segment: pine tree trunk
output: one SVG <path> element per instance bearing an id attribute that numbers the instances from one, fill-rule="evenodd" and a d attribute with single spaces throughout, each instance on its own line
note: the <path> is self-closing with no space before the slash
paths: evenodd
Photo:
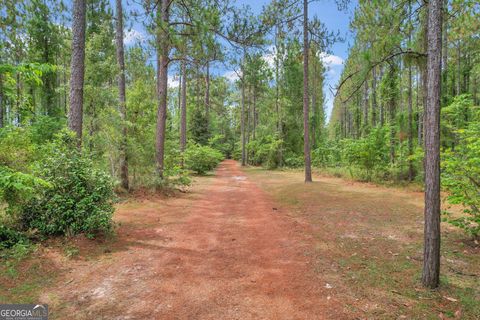
<path id="1" fill-rule="evenodd" d="M 166 26 L 169 22 L 169 0 L 161 0 L 161 2 L 157 8 L 157 17 L 160 21 L 157 27 L 158 31 L 157 38 L 157 85 L 158 105 L 157 116 L 156 139 L 156 151 L 157 173 L 160 178 L 164 178 L 164 154 L 166 126 L 167 108 L 168 71 L 169 56 L 169 40 L 168 29 Z"/>
<path id="2" fill-rule="evenodd" d="M 412 181 L 414 177 L 414 172 L 413 161 L 411 158 L 413 154 L 413 102 L 412 71 L 412 64 L 413 63 L 409 62 L 408 69 L 408 153 L 409 157 L 408 164 L 408 181 Z M 411 45 L 412 39 L 412 30 L 409 30 L 409 46 Z M 409 17 L 411 17 L 412 8 L 411 4 L 411 0 L 409 0 Z M 411 18 L 409 18 L 409 23 L 411 23 Z"/>
<path id="3" fill-rule="evenodd" d="M 376 90 L 376 69 L 375 65 L 372 69 L 372 114 L 371 121 L 372 127 L 376 127 L 376 121 L 377 113 L 376 115 L 377 109 Z"/>
<path id="4" fill-rule="evenodd" d="M 207 128 L 208 128 L 209 121 L 210 107 L 210 71 L 209 62 L 206 63 L 206 67 L 205 86 L 206 84 L 205 93 L 205 108 L 206 112 Z"/>
<path id="5" fill-rule="evenodd" d="M 244 166 L 246 165 L 246 146 L 245 113 L 245 77 L 243 65 L 245 63 L 246 53 L 244 48 L 242 65 L 241 92 L 241 133 L 242 143 L 241 150 L 242 148 L 241 161 L 241 165 Z"/>
<path id="6" fill-rule="evenodd" d="M 256 101 L 256 88 L 254 84 L 252 91 L 253 89 L 253 95 L 252 93 L 253 99 L 253 116 L 253 130 L 252 135 L 254 141 L 256 138 L 256 132 L 257 118 Z"/>
<path id="7" fill-rule="evenodd" d="M 363 135 L 366 135 L 367 133 L 368 124 L 369 114 L 369 108 L 368 89 L 368 82 L 369 81 L 365 80 L 364 85 L 364 99 L 363 118 Z"/>
<path id="8" fill-rule="evenodd" d="M 441 81 L 442 31 L 442 0 L 430 0 L 428 6 L 428 46 L 427 69 L 427 108 L 424 113 L 426 118 L 425 125 L 425 198 L 424 251 L 424 258 L 422 278 L 423 285 L 429 288 L 436 288 L 439 284 L 440 262 L 440 159 L 440 115 Z"/>
<path id="9" fill-rule="evenodd" d="M 408 68 L 408 153 L 410 157 L 408 162 L 409 168 L 408 172 L 409 176 L 409 181 L 412 181 L 414 177 L 414 173 L 413 160 L 410 158 L 413 154 L 413 103 L 412 72 L 412 68 L 411 63 Z"/>
<path id="10" fill-rule="evenodd" d="M 458 41 L 457 46 L 457 68 L 456 95 L 460 95 L 461 93 L 461 52 L 460 41 Z"/>
<path id="11" fill-rule="evenodd" d="M 186 144 L 187 140 L 186 135 L 187 121 L 186 98 L 187 81 L 186 80 L 187 76 L 186 71 L 186 62 L 182 60 L 181 67 L 181 94 L 180 113 L 181 111 L 180 120 L 180 147 L 182 152 L 184 152 L 186 148 Z"/>
<path id="12" fill-rule="evenodd" d="M 3 78 L 1 73 L 0 75 L 0 128 L 3 128 L 4 126 L 4 103 L 3 86 Z"/>
<path id="13" fill-rule="evenodd" d="M 309 45 L 308 40 L 308 1 L 304 0 L 303 25 L 303 60 L 304 64 L 303 69 L 304 69 L 303 80 L 303 105 L 304 145 L 305 171 L 305 182 L 312 182 L 311 165 L 310 145 L 309 136 L 309 98 L 308 91 L 309 93 L 308 76 L 308 54 L 309 50 L 308 49 Z"/>
<path id="14" fill-rule="evenodd" d="M 83 113 L 83 90 L 84 82 L 85 60 L 85 46 L 86 12 L 86 0 L 73 0 L 73 13 L 72 34 L 73 32 L 72 45 L 71 72 L 70 89 L 70 107 L 68 115 L 68 127 L 76 133 L 78 147 L 81 147 L 82 139 Z"/>
<path id="15" fill-rule="evenodd" d="M 119 67 L 118 83 L 119 95 L 119 109 L 121 118 L 122 134 L 120 145 L 120 167 L 121 185 L 125 190 L 129 190 L 128 166 L 127 145 L 126 107 L 125 67 L 124 54 L 123 29 L 123 17 L 122 0 L 116 0 L 116 9 L 117 13 L 116 28 L 116 47 L 117 60 Z"/>

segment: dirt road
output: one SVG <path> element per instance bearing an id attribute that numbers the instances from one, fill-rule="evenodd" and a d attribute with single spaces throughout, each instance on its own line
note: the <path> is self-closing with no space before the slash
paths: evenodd
<path id="1" fill-rule="evenodd" d="M 342 304 L 332 296 L 332 291 L 319 274 L 314 272 L 307 251 L 308 242 L 303 235 L 308 226 L 289 218 L 287 213 L 277 207 L 270 197 L 246 177 L 236 162 L 228 160 L 221 164 L 214 177 L 203 179 L 204 183 L 196 186 L 189 195 L 166 200 L 156 199 L 122 205 L 117 211 L 116 219 L 120 224 L 115 244 L 103 254 L 88 260 L 80 260 L 70 265 L 70 270 L 55 287 L 46 289 L 42 296 L 42 301 L 50 303 L 52 318 L 89 319 L 343 319 Z"/>

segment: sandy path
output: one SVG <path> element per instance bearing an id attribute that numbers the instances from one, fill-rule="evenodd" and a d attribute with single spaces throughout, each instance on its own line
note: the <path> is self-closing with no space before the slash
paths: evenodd
<path id="1" fill-rule="evenodd" d="M 125 225 L 119 229 L 117 245 L 111 253 L 98 259 L 77 262 L 70 271 L 56 287 L 47 289 L 41 297 L 50 304 L 53 318 L 88 319 L 344 319 L 341 303 L 330 297 L 331 292 L 322 280 L 321 275 L 312 270 L 310 258 L 306 254 L 309 241 L 303 235 L 306 227 L 290 219 L 285 212 L 278 210 L 270 198 L 245 176 L 235 161 L 224 161 L 220 166 L 212 182 L 188 196 L 156 203 L 146 202 L 144 207 L 137 207 L 130 212 L 124 207 L 118 214 Z"/>

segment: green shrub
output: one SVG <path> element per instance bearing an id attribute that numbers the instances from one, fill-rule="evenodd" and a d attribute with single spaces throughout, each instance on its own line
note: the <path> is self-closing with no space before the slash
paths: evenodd
<path id="1" fill-rule="evenodd" d="M 218 134 L 214 136 L 210 138 L 209 138 L 208 142 L 209 146 L 221 152 L 224 156 L 224 157 L 229 158 L 232 156 L 233 151 L 233 147 L 232 145 L 225 136 L 225 135 Z"/>
<path id="2" fill-rule="evenodd" d="M 2 224 L 0 224 L 0 250 L 11 248 L 16 245 L 20 243 L 24 244 L 28 243 L 28 238 L 22 233 L 18 231 L 6 226 Z"/>
<path id="3" fill-rule="evenodd" d="M 297 168 L 304 166 L 304 158 L 303 154 L 299 155 L 291 153 L 290 153 L 286 155 L 284 159 L 284 163 L 286 167 Z"/>
<path id="4" fill-rule="evenodd" d="M 270 135 L 266 135 L 256 140 L 253 140 L 248 143 L 247 148 L 249 156 L 249 162 L 255 165 L 261 165 L 265 166 L 269 169 L 277 168 L 280 164 L 281 159 L 280 154 L 283 142 L 282 140 L 278 139 L 274 136 Z"/>
<path id="5" fill-rule="evenodd" d="M 199 174 L 204 174 L 209 171 L 214 169 L 224 158 L 221 152 L 212 148 L 208 146 L 204 146 L 192 143 L 188 145 L 187 149 L 184 154 L 185 160 L 185 164 L 187 168 Z"/>
<path id="6" fill-rule="evenodd" d="M 6 211 L 8 214 L 13 215 L 17 214 L 21 209 L 22 205 L 28 201 L 33 197 L 38 195 L 38 187 L 47 188 L 51 187 L 51 184 L 44 180 L 36 177 L 30 174 L 26 174 L 21 172 L 15 171 L 7 167 L 0 166 L 0 201 L 7 203 Z"/>
<path id="7" fill-rule="evenodd" d="M 21 171 L 25 172 L 29 170 L 29 166 L 35 158 L 35 147 L 30 138 L 29 132 L 27 129 L 10 126 L 4 128 L 0 128 L 0 165 L 8 167 L 16 171 Z"/>
<path id="8" fill-rule="evenodd" d="M 77 149 L 75 145 L 75 137 L 69 132 L 61 131 L 53 142 L 45 145 L 43 154 L 45 155 L 39 162 L 34 172 L 52 186 L 48 188 L 42 187 L 40 191 L 41 196 L 33 198 L 21 207 L 21 221 L 24 227 L 38 230 L 42 235 L 69 235 L 84 233 L 89 237 L 93 237 L 97 233 L 110 231 L 112 226 L 113 203 L 114 195 L 112 178 L 94 167 L 89 157 Z"/>
<path id="9" fill-rule="evenodd" d="M 464 215 L 457 217 L 446 211 L 444 221 L 461 228 L 468 234 L 477 238 L 480 234 L 480 136 L 480 121 L 470 123 L 467 129 L 460 129 L 455 132 L 458 139 L 458 144 L 454 150 L 449 149 L 443 153 L 442 170 L 442 185 L 449 193 L 447 200 L 451 205 L 459 204 L 465 207 L 463 211 Z"/>

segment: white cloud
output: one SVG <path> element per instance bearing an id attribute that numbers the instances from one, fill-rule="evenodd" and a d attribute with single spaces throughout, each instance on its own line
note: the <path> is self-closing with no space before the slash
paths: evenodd
<path id="1" fill-rule="evenodd" d="M 336 66 L 343 65 L 344 61 L 343 58 L 339 57 L 340 56 L 333 55 L 323 52 L 319 55 L 323 62 L 326 66 Z"/>
<path id="2" fill-rule="evenodd" d="M 173 76 L 168 76 L 168 87 L 171 88 L 178 88 L 180 84 L 179 81 L 179 76 L 177 75 L 171 75 Z"/>
<path id="3" fill-rule="evenodd" d="M 135 43 L 136 42 L 142 42 L 146 39 L 145 35 L 141 32 L 137 30 L 133 29 L 126 31 L 124 37 L 124 41 L 125 45 L 131 45 Z"/>
<path id="4" fill-rule="evenodd" d="M 241 71 L 237 72 L 232 70 L 233 71 L 228 71 L 223 74 L 223 78 L 224 77 L 231 82 L 234 82 L 238 80 L 239 78 L 239 74 L 241 74 Z"/>

